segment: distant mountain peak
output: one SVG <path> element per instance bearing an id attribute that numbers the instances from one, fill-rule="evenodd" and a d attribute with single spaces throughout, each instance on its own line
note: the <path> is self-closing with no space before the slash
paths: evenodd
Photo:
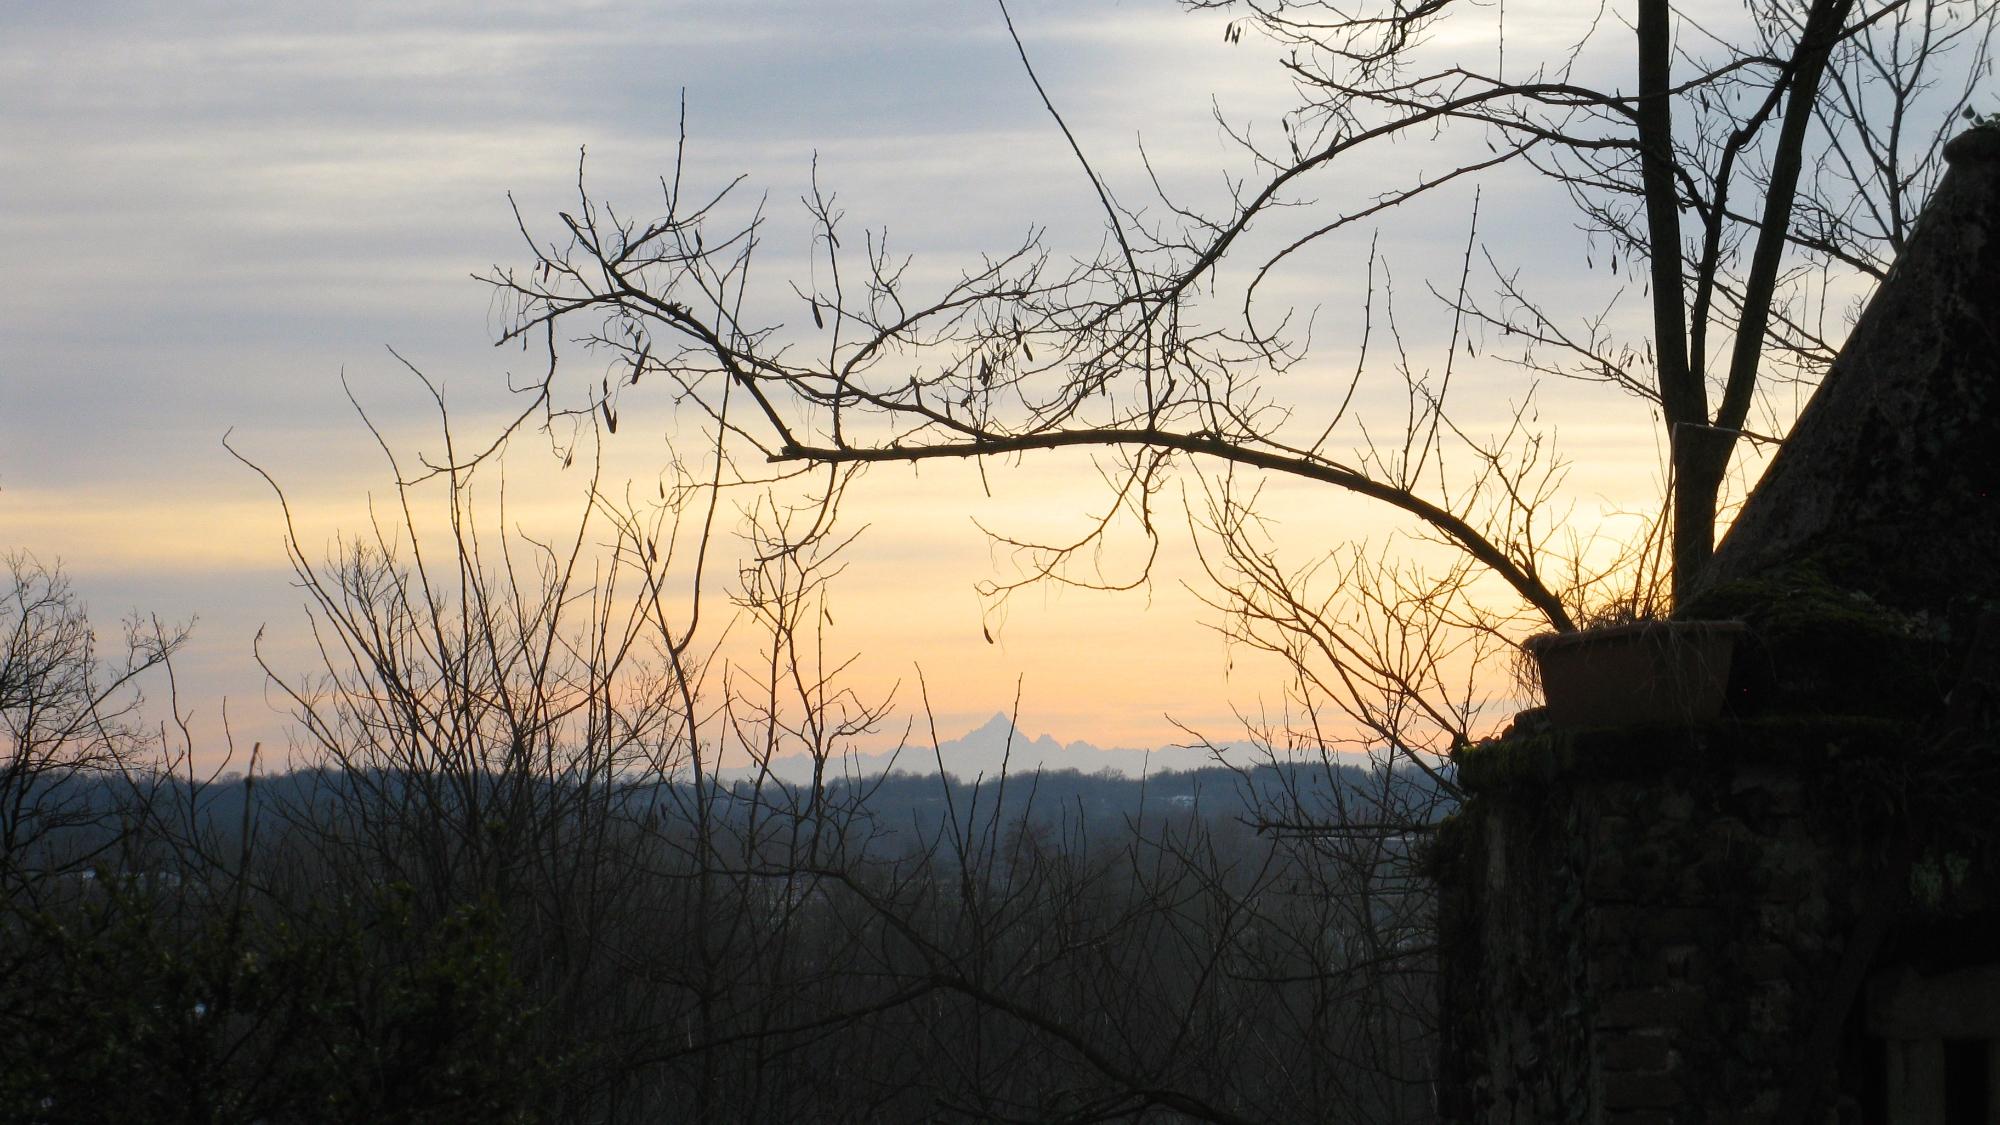
<path id="1" fill-rule="evenodd" d="M 1011 731 L 1015 731 L 1014 725 L 1007 713 L 996 711 L 991 718 L 978 727 L 968 733 L 967 737 L 983 734 L 1004 735 Z"/>
<path id="2" fill-rule="evenodd" d="M 940 768 L 961 778 L 996 777 L 1004 770 L 1018 776 L 1041 770 L 1077 770 L 1086 774 L 1108 769 L 1133 777 L 1165 771 L 1197 769 L 1215 764 L 1208 751 L 1175 745 L 1150 749 L 1100 747 L 1084 741 L 1063 742 L 1047 732 L 1030 738 L 1004 711 L 998 712 L 958 737 L 940 737 L 934 748 L 929 742 L 928 731 L 897 755 L 887 751 L 857 754 L 841 767 L 865 773 L 889 768 L 892 763 L 901 772 L 928 773 Z M 786 775 L 810 776 L 807 758 L 781 758 L 772 766 Z"/>

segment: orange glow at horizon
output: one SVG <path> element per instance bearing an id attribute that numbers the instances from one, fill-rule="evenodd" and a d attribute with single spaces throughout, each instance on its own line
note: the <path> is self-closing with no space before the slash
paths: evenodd
<path id="1" fill-rule="evenodd" d="M 829 664 L 854 657 L 844 682 L 864 701 L 894 700 L 894 715 L 860 750 L 885 750 L 907 729 L 914 747 L 929 744 L 922 692 L 927 690 L 939 738 L 950 739 L 1017 704 L 1022 733 L 1105 747 L 1147 747 L 1245 738 L 1245 721 L 1285 711 L 1286 668 L 1272 655 L 1225 643 L 1214 627 L 1221 617 L 1194 592 L 1209 593 L 1189 543 L 1182 497 L 1174 488 L 1158 497 L 1155 514 L 1163 545 L 1150 584 L 1112 593 L 1042 583 L 1017 591 L 998 609 L 975 588 L 1019 573 L 979 528 L 1028 539 L 1072 537 L 1110 498 L 1086 455 L 1068 454 L 987 467 L 990 496 L 972 464 L 936 463 L 917 471 L 891 466 L 869 471 L 849 489 L 840 515 L 841 527 L 861 530 L 830 590 L 825 646 Z M 228 484 L 185 490 L 173 503 L 97 489 L 60 493 L 15 491 L 6 498 L 18 542 L 71 569 L 103 632 L 116 616 L 92 590 L 137 570 L 233 590 L 251 602 L 289 588 L 278 503 L 247 470 Z M 263 626 L 262 650 L 278 670 L 301 675 L 313 668 L 297 591 L 283 595 L 279 614 L 249 621 L 204 606 L 181 689 L 213 746 L 219 746 L 219 699 L 228 696 L 238 744 L 284 745 L 285 718 L 262 700 L 269 694 L 249 657 L 250 633 Z M 286 485 L 301 541 L 314 564 L 379 518 L 394 517 L 393 492 L 377 464 L 357 468 L 280 463 L 269 467 Z M 1399 525 L 1381 506 L 1313 484 L 1272 481 L 1265 506 L 1300 564 L 1313 546 L 1383 538 Z M 508 526 L 553 535 L 574 524 L 586 481 L 532 448 L 506 458 Z M 721 512 L 705 613 L 722 614 L 736 567 L 731 500 Z M 660 444 L 639 440 L 610 447 L 608 490 L 658 471 Z M 1144 544 L 1130 526 L 1113 535 L 1104 577 L 1130 580 Z M 413 507 L 429 534 L 446 522 L 439 490 L 418 488 Z M 732 660 L 755 663 L 756 638 L 740 623 L 726 653 Z M 1580 524 L 1595 524 L 1620 505 L 1605 502 L 1579 512 Z M 1634 463 L 1625 481 L 1636 490 L 1647 486 L 1647 464 Z M 1504 699 L 1512 685 L 1496 680 L 1490 694 Z M 490 519 L 499 509 L 489 499 L 475 506 Z M 704 630 L 714 637 L 723 621 L 712 615 Z"/>

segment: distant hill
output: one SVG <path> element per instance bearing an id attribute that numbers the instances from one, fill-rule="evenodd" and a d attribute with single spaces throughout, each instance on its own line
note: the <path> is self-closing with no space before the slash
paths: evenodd
<path id="1" fill-rule="evenodd" d="M 784 775 L 796 773 L 811 779 L 805 763 L 782 763 L 776 777 L 713 779 L 707 791 L 716 826 L 726 833 L 757 819 L 767 825 L 812 807 L 832 810 L 830 822 L 872 854 L 897 856 L 935 843 L 940 834 L 1025 821 L 1064 828 L 1077 840 L 1112 841 L 1190 819 L 1247 830 L 1262 823 L 1340 824 L 1350 815 L 1374 822 L 1382 802 L 1424 820 L 1442 815 L 1450 804 L 1436 802 L 1428 778 L 1412 769 L 1386 774 L 1362 761 L 1216 764 L 1169 770 L 1165 752 L 1107 751 L 1048 738 L 1017 739 L 1009 756 L 1006 720 L 1002 717 L 940 747 L 949 778 L 937 776 L 937 754 L 906 756 L 886 773 L 887 753 L 832 769 L 818 792 Z M 330 825 L 363 808 L 394 817 L 408 794 L 431 815 L 449 814 L 462 795 L 475 789 L 489 797 L 509 782 L 496 775 L 458 776 L 443 786 L 402 771 L 316 768 L 244 778 L 236 773 L 197 786 L 176 775 L 97 776 L 59 780 L 37 791 L 38 802 L 62 811 L 70 826 L 14 857 L 27 869 L 55 867 L 110 844 L 132 820 L 120 811 L 141 800 L 153 807 L 148 823 L 199 824 L 218 854 L 228 854 L 243 827 L 309 821 Z M 611 783 L 619 792 L 605 803 L 556 801 L 539 807 L 604 810 L 654 828 L 686 821 L 700 800 L 687 780 L 636 778 Z M 528 782 L 535 792 L 553 798 L 573 783 L 543 778 Z M 1116 762 L 1134 763 L 1144 774 L 1114 768 Z"/>
<path id="2" fill-rule="evenodd" d="M 941 741 L 935 749 L 926 742 L 914 742 L 899 752 L 854 754 L 828 767 L 838 775 L 874 776 L 889 770 L 930 775 L 944 772 L 968 781 L 978 777 L 998 777 L 1003 767 L 1014 776 L 1043 771 L 1074 770 L 1088 775 L 1108 770 L 1134 778 L 1168 772 L 1190 772 L 1218 765 L 1209 749 L 1172 746 L 1151 749 L 1101 748 L 1085 741 L 1063 743 L 1047 733 L 1031 738 L 1018 730 L 1006 714 L 996 712 L 987 722 L 957 738 Z M 802 755 L 774 760 L 771 771 L 785 782 L 810 781 L 812 762 Z M 1247 742 L 1220 745 L 1229 764 L 1250 766 L 1258 756 Z M 741 777 L 756 772 L 749 768 L 724 771 L 724 777 Z"/>

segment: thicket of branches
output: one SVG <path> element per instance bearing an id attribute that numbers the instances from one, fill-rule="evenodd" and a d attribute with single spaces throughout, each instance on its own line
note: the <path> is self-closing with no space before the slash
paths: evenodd
<path id="1" fill-rule="evenodd" d="M 1079 782 L 1026 773 L 958 780 L 859 775 L 847 754 L 888 712 L 848 691 L 821 635 L 843 540 L 834 521 L 780 535 L 786 521 L 826 516 L 745 493 L 741 541 L 717 531 L 732 490 L 667 486 L 638 506 L 587 485 L 587 509 L 559 536 L 490 530 L 509 518 L 497 464 L 435 472 L 392 461 L 397 495 L 380 522 L 324 560 L 288 540 L 320 660 L 314 669 L 267 668 L 295 735 L 278 769 L 260 747 L 226 775 L 202 749 L 139 726 L 134 676 L 168 672 L 178 633 L 135 632 L 132 659 L 106 664 L 80 603 L 58 573 L 17 560 L 6 605 L 4 906 L 0 918 L 0 1115 L 12 1120 L 1087 1121 L 1420 1121 L 1430 1118 L 1429 894 L 1406 870 L 1411 841 L 1384 827 L 1434 817 L 1438 793 L 1405 774 L 1316 763 L 1212 773 L 1221 809 L 1094 809 Z M 696 558 L 729 548 L 749 559 L 725 590 L 706 590 Z M 1356 830 L 1342 837 L 1292 830 L 1300 808 L 1322 821 L 1344 815 Z M 803 784 L 768 768 L 773 755 L 803 753 L 816 766 Z M 939 768 L 934 739 L 908 737 L 908 769 Z M 727 628 L 755 631 L 755 645 L 717 646 Z"/>

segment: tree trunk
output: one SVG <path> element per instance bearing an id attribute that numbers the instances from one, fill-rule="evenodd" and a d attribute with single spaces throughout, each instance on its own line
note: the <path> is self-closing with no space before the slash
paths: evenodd
<path id="1" fill-rule="evenodd" d="M 1699 456 L 1699 437 L 1707 422 L 1706 392 L 1701 373 L 1691 369 L 1688 354 L 1678 189 L 1675 183 L 1670 84 L 1671 14 L 1669 0 L 1641 0 L 1637 24 L 1639 88 L 1635 115 L 1640 145 L 1650 263 L 1658 390 L 1670 441 L 1674 598 L 1678 602 L 1690 578 L 1703 568 L 1712 550 L 1715 496 L 1713 486 L 1706 483 L 1708 460 Z"/>

